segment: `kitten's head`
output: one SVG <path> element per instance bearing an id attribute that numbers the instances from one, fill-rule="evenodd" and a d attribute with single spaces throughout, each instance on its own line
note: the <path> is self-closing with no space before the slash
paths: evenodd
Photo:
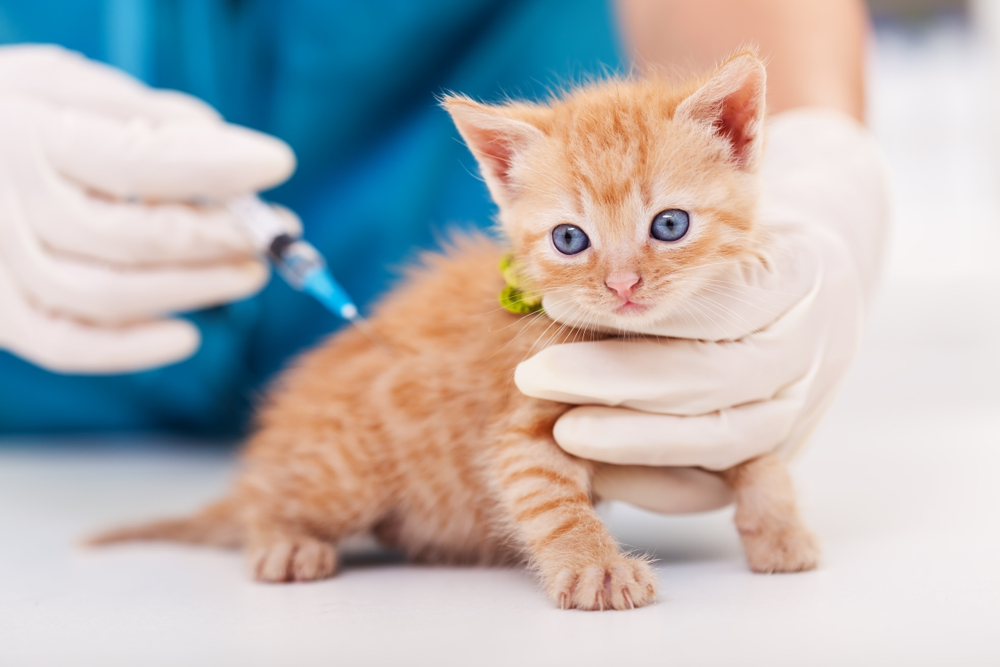
<path id="1" fill-rule="evenodd" d="M 625 329 L 662 318 L 722 265 L 753 251 L 753 218 L 757 191 L 756 174 L 761 158 L 765 84 L 765 68 L 754 52 L 743 52 L 729 59 L 710 76 L 678 88 L 656 79 L 607 80 L 579 88 L 547 104 L 511 102 L 493 107 L 452 95 L 443 102 L 479 163 L 484 178 L 499 209 L 499 221 L 509 241 L 522 278 L 550 302 L 570 307 L 581 327 L 593 323 Z"/>

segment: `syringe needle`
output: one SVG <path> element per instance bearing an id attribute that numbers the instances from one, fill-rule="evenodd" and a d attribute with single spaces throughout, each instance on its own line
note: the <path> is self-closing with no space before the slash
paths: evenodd
<path id="1" fill-rule="evenodd" d="M 367 337 L 371 341 L 389 353 L 393 353 L 393 349 L 388 343 L 375 329 L 366 318 L 356 314 L 357 315 L 346 319 Z"/>

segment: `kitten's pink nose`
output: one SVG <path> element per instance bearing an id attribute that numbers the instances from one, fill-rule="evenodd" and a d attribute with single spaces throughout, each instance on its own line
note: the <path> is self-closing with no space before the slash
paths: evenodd
<path id="1" fill-rule="evenodd" d="M 613 291 L 621 298 L 627 299 L 633 295 L 636 288 L 641 280 L 636 273 L 625 274 L 610 276 L 605 282 L 607 287 Z"/>

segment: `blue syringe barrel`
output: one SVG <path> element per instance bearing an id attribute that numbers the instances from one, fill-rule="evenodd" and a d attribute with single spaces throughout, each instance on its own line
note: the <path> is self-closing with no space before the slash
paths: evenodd
<path id="1" fill-rule="evenodd" d="M 335 281 L 320 253 L 310 244 L 289 234 L 286 225 L 271 208 L 254 195 L 244 195 L 230 201 L 228 208 L 244 226 L 258 250 L 268 255 L 280 276 L 295 289 L 309 293 L 337 315 L 352 322 L 358 320 L 358 309 L 344 289 Z"/>

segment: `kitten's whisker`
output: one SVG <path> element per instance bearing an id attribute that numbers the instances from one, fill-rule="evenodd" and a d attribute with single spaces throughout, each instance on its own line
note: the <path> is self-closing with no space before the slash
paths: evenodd
<path id="1" fill-rule="evenodd" d="M 555 320 L 552 320 L 551 324 L 541 333 L 529 349 L 522 361 L 532 354 L 540 341 L 548 335 L 548 337 L 543 344 L 543 349 L 549 346 L 556 335 L 557 335 L 561 332 L 563 325 Z M 548 332 L 552 329 L 553 325 L 560 325 L 550 336 Z"/>
<path id="2" fill-rule="evenodd" d="M 697 279 L 702 282 L 715 284 L 722 286 L 730 286 L 734 289 L 744 289 L 757 291 L 769 294 L 790 295 L 795 295 L 795 293 L 783 290 L 779 290 L 771 289 L 725 279 L 706 277 L 701 277 Z"/>
<path id="3" fill-rule="evenodd" d="M 739 263 L 737 260 L 727 259 L 725 260 L 704 262 L 684 267 L 675 268 L 671 271 L 676 274 L 688 272 L 718 266 L 732 266 Z"/>
<path id="4" fill-rule="evenodd" d="M 729 294 L 710 287 L 706 287 L 700 292 L 697 292 L 692 296 L 705 297 L 704 292 L 711 294 L 715 294 L 729 298 L 749 306 L 753 307 L 757 310 L 776 317 L 780 316 L 785 311 L 781 311 L 771 308 L 766 308 L 762 305 L 748 300 L 737 298 Z M 725 307 L 722 303 L 718 305 Z"/>
<path id="5" fill-rule="evenodd" d="M 504 345 L 508 345 L 515 340 L 530 324 L 530 319 L 538 318 L 539 312 L 525 314 L 529 317 L 520 318 L 494 331 L 500 332 L 521 324 L 521 329 L 519 333 L 515 335 L 516 336 Z"/>
<path id="6" fill-rule="evenodd" d="M 702 308 L 700 312 L 708 317 L 714 326 L 719 327 L 721 322 L 723 324 L 731 323 L 734 321 L 727 318 L 727 316 L 734 313 L 719 312 L 720 305 L 710 300 L 703 301 L 696 299 L 691 300 L 692 305 L 696 305 Z M 740 318 L 743 322 L 745 327 L 750 327 L 752 330 L 752 325 L 740 316 Z M 720 340 L 732 342 L 735 341 L 730 336 Z M 710 309 L 706 312 L 705 308 L 716 309 L 713 313 Z M 717 316 L 722 319 L 717 319 Z"/>
<path id="7" fill-rule="evenodd" d="M 784 312 L 785 308 L 780 309 L 772 307 L 767 307 L 769 304 L 742 298 L 724 290 L 715 285 L 702 285 L 700 289 L 696 290 L 693 295 L 703 298 L 707 298 L 705 294 L 712 294 L 724 297 L 733 301 L 744 304 L 762 312 L 776 316 Z M 777 303 L 784 306 L 784 302 L 782 301 Z"/>
<path id="8" fill-rule="evenodd" d="M 705 278 L 701 278 L 701 282 L 712 283 L 720 287 L 728 287 L 734 291 L 751 290 L 772 294 L 786 296 L 797 296 L 798 293 L 781 290 L 770 289 L 732 281 L 719 279 Z"/>
<path id="9" fill-rule="evenodd" d="M 718 322 L 710 312 L 705 312 L 704 305 L 692 297 L 686 300 L 681 306 L 687 322 L 687 315 L 690 314 L 694 317 L 694 325 L 703 331 L 710 330 L 703 321 L 701 317 L 705 317 L 710 320 L 713 326 L 718 326 Z M 697 311 L 692 312 L 693 305 L 698 307 Z"/>
<path id="10" fill-rule="evenodd" d="M 701 323 L 697 319 L 691 320 L 688 319 L 688 311 L 689 303 L 686 301 L 680 304 L 681 309 L 680 311 L 683 316 L 685 320 L 685 323 L 691 325 L 692 322 L 696 325 L 700 327 Z"/>
<path id="11" fill-rule="evenodd" d="M 574 333 L 571 342 L 575 343 L 581 337 L 590 333 L 589 329 L 590 321 L 593 317 L 588 313 L 581 314 L 583 315 L 574 316 L 571 325 L 574 329 Z"/>
<path id="12" fill-rule="evenodd" d="M 522 324 L 520 331 L 509 341 L 500 348 L 500 350 L 504 350 L 522 336 L 530 327 L 534 322 L 537 319 L 545 316 L 543 311 L 538 311 L 528 314 L 530 316 L 516 320 Z"/>
<path id="13" fill-rule="evenodd" d="M 537 311 L 530 314 L 532 318 L 524 323 L 520 332 L 500 349 L 505 349 L 524 334 L 529 329 L 529 325 L 533 324 L 533 321 L 539 317 L 545 317 L 544 311 Z M 553 325 L 560 324 L 553 319 L 547 328 L 540 334 L 538 339 L 533 343 L 528 352 L 522 360 L 523 362 L 532 353 L 539 340 L 551 329 Z M 562 302 L 556 302 L 557 304 Z"/>
<path id="14" fill-rule="evenodd" d="M 749 321 L 738 313 L 716 302 L 708 300 L 701 304 L 713 308 L 716 314 L 719 315 L 723 323 L 727 323 L 731 324 L 738 321 L 747 334 L 754 332 L 757 328 Z"/>

